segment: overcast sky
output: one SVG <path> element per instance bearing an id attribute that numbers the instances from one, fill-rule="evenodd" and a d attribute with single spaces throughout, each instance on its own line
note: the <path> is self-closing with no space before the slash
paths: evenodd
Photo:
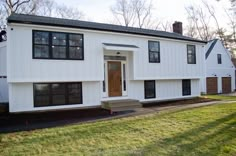
<path id="1" fill-rule="evenodd" d="M 85 19 L 88 20 L 99 22 L 107 23 L 112 20 L 112 15 L 110 11 L 110 7 L 114 4 L 116 0 L 62 0 L 56 0 L 56 2 L 70 6 L 75 7 L 82 11 L 84 13 L 86 17 Z M 154 7 L 153 17 L 160 19 L 158 20 L 178 21 L 182 21 L 184 24 L 186 21 L 186 14 L 185 7 L 191 4 L 200 4 L 201 0 L 152 0 Z M 229 8 L 230 5 L 229 0 L 221 0 L 221 2 L 217 2 L 216 0 L 205 0 L 208 2 L 216 8 L 217 12 L 217 16 L 222 25 L 227 25 L 226 21 L 227 17 L 224 13 L 224 8 Z"/>

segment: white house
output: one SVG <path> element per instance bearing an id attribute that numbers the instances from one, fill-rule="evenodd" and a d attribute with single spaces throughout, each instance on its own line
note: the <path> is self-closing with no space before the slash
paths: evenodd
<path id="1" fill-rule="evenodd" d="M 174 99 L 189 98 L 199 96 L 201 92 L 201 80 L 204 75 L 205 42 L 184 36 L 180 34 L 136 28 L 90 22 L 62 19 L 38 16 L 18 14 L 13 14 L 8 18 L 7 65 L 9 89 L 9 104 L 10 112 L 38 111 L 47 110 L 94 107 L 101 106 L 102 101 L 110 100 L 129 99 L 136 99 L 142 102 L 160 101 Z"/>
<path id="2" fill-rule="evenodd" d="M 6 54 L 7 56 L 6 52 L 7 52 L 6 46 L 6 42 L 0 42 L 0 103 L 7 103 L 8 101 L 8 92 L 7 77 L 6 58 L 7 60 Z"/>
<path id="3" fill-rule="evenodd" d="M 202 88 L 203 93 L 212 94 L 224 93 L 228 93 L 234 91 L 235 89 L 235 68 L 233 63 L 231 60 L 231 56 L 230 52 L 226 49 L 220 40 L 214 39 L 216 40 L 209 41 L 206 47 L 206 52 L 205 56 L 206 64 L 205 79 L 203 79 Z"/>

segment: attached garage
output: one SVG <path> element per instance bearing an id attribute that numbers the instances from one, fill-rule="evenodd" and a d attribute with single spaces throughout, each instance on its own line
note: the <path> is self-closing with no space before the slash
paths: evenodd
<path id="1" fill-rule="evenodd" d="M 222 77 L 222 93 L 228 93 L 232 92 L 231 83 L 231 77 Z"/>
<path id="2" fill-rule="evenodd" d="M 206 81 L 207 87 L 207 94 L 217 94 L 218 92 L 217 77 L 207 77 Z"/>

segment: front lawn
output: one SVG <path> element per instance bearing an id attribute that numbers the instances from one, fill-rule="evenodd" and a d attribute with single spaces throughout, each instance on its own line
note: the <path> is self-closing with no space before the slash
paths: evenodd
<path id="1" fill-rule="evenodd" d="M 149 156 L 158 155 L 172 155 L 176 156 L 191 155 L 211 156 L 220 155 L 228 155 L 226 156 L 236 155 L 236 103 L 231 104 L 222 104 L 204 107 L 178 111 L 164 112 L 142 116 L 90 123 L 33 131 L 4 134 L 0 134 L 0 156 L 11 155 L 87 155 L 151 155 Z"/>
<path id="2" fill-rule="evenodd" d="M 205 97 L 210 99 L 221 100 L 232 101 L 236 101 L 236 96 L 229 96 L 218 94 L 220 95 L 205 95 L 201 97 Z"/>

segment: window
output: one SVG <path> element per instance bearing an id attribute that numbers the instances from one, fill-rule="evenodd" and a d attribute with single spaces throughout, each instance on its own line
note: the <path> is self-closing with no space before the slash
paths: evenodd
<path id="1" fill-rule="evenodd" d="M 33 58 L 36 59 L 56 59 L 77 60 L 82 60 L 84 59 L 83 40 L 83 35 L 81 34 L 74 34 L 58 32 L 52 32 L 40 31 L 34 30 L 33 33 Z"/>
<path id="2" fill-rule="evenodd" d="M 196 50 L 195 45 L 187 45 L 187 60 L 188 64 L 196 64 Z"/>
<path id="3" fill-rule="evenodd" d="M 34 58 L 49 58 L 49 33 L 47 32 L 39 32 L 37 31 L 33 33 L 33 41 L 34 49 L 33 47 L 34 54 Z"/>
<path id="4" fill-rule="evenodd" d="M 124 67 L 126 67 L 124 63 L 123 66 L 123 90 L 126 91 L 126 68 Z"/>
<path id="5" fill-rule="evenodd" d="M 222 64 L 222 59 L 221 54 L 217 54 L 217 58 L 218 64 Z"/>
<path id="6" fill-rule="evenodd" d="M 191 95 L 191 80 L 182 80 L 182 95 L 184 96 Z"/>
<path id="7" fill-rule="evenodd" d="M 155 98 L 156 97 L 155 84 L 155 80 L 151 80 L 149 81 L 144 81 L 144 87 L 145 95 L 145 99 Z"/>
<path id="8" fill-rule="evenodd" d="M 51 106 L 64 105 L 78 104 L 82 104 L 82 83 L 80 82 L 76 83 L 59 83 L 39 84 L 34 84 L 34 106 L 37 107 Z"/>
<path id="9" fill-rule="evenodd" d="M 152 63 L 160 63 L 160 43 L 156 41 L 148 41 L 149 55 L 149 62 Z"/>

